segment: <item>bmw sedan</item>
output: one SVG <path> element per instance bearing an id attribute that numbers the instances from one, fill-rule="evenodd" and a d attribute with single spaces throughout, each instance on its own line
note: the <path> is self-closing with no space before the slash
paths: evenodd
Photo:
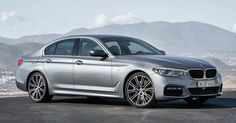
<path id="1" fill-rule="evenodd" d="M 222 95 L 222 81 L 221 76 L 215 67 L 207 62 L 199 59 L 171 56 L 165 55 L 165 52 L 160 50 L 145 42 L 139 39 L 124 36 L 104 35 L 76 35 L 74 36 L 68 36 L 57 39 L 46 45 L 29 55 L 21 57 L 18 61 L 18 66 L 16 72 L 16 86 L 20 89 L 28 92 L 30 98 L 35 102 L 46 102 L 51 100 L 53 96 L 60 95 L 81 95 L 91 97 L 103 97 L 124 98 L 132 105 L 136 107 L 152 107 L 157 101 L 183 99 L 187 102 L 193 104 L 200 104 L 206 102 L 209 98 L 213 98 Z"/>

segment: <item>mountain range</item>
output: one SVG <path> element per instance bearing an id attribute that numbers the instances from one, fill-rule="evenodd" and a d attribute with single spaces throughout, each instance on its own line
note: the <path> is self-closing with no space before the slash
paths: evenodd
<path id="1" fill-rule="evenodd" d="M 80 28 L 72 30 L 65 34 L 51 34 L 33 35 L 25 36 L 15 39 L 0 37 L 0 58 L 1 56 L 0 65 L 0 70 L 11 69 L 15 69 L 15 65 L 17 60 L 21 55 L 25 55 L 40 47 L 44 44 L 54 39 L 62 36 L 71 35 L 96 34 L 110 34 L 130 36 L 139 38 L 144 40 L 160 49 L 168 51 L 170 50 L 179 51 L 185 50 L 186 52 L 191 51 L 207 51 L 211 50 L 224 51 L 236 51 L 235 47 L 236 45 L 236 33 L 234 33 L 212 25 L 204 23 L 192 21 L 188 22 L 179 22 L 173 23 L 162 21 L 155 22 L 145 22 L 133 24 L 115 25 L 109 25 L 102 27 L 89 29 L 85 28 Z"/>

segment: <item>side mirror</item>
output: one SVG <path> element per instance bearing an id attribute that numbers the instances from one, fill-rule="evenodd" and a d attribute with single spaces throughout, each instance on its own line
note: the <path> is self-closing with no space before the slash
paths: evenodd
<path id="1" fill-rule="evenodd" d="M 160 55 L 166 55 L 165 51 L 161 50 L 158 51 L 162 54 Z"/>
<path id="2" fill-rule="evenodd" d="M 102 50 L 92 50 L 94 51 L 90 51 L 90 55 L 96 57 L 108 57 L 108 55 Z"/>

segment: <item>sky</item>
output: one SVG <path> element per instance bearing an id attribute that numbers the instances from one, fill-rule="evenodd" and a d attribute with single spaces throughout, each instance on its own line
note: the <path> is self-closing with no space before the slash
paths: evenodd
<path id="1" fill-rule="evenodd" d="M 73 29 L 85 27 L 86 28 L 93 28 L 100 27 L 111 24 L 129 24 L 141 22 L 163 21 L 176 22 L 197 21 L 214 25 L 220 27 L 229 31 L 236 32 L 236 0 L 0 0 L 0 37 L 14 38 L 18 38 L 25 35 L 32 35 L 54 33 L 58 33 L 63 34 Z"/>

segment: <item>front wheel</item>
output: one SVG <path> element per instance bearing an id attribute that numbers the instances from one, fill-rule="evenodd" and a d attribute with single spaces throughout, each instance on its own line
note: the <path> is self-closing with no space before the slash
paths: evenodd
<path id="1" fill-rule="evenodd" d="M 207 97 L 190 97 L 185 99 L 184 100 L 190 104 L 201 104 L 205 103 L 208 99 Z"/>
<path id="2" fill-rule="evenodd" d="M 33 74 L 32 74 L 29 79 L 28 82 L 27 89 L 28 87 L 28 93 L 31 99 L 35 102 L 47 102 L 51 100 L 53 96 L 49 94 L 47 83 L 45 78 L 42 73 L 37 72 Z"/>
<path id="3" fill-rule="evenodd" d="M 138 72 L 129 77 L 128 81 L 126 82 L 125 91 L 126 97 L 129 103 L 134 106 L 137 107 L 141 108 L 152 107 L 154 105 L 155 101 L 154 87 L 152 82 L 148 75 L 142 72 Z"/>

